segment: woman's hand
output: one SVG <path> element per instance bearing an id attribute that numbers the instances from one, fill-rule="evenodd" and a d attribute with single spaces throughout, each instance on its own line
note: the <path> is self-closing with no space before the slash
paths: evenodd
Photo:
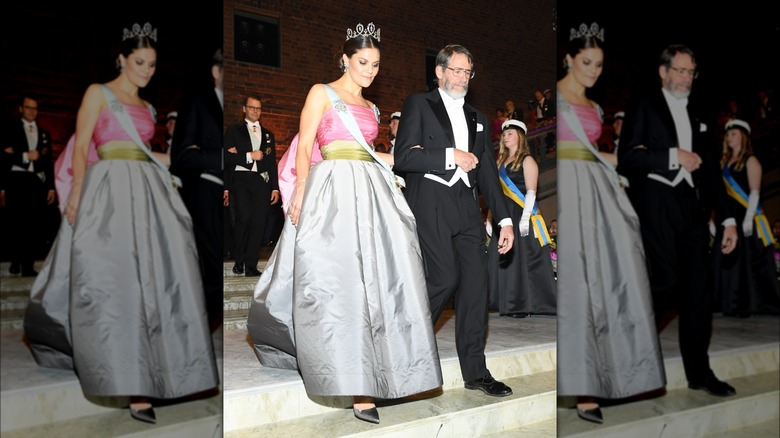
<path id="1" fill-rule="evenodd" d="M 65 214 L 71 227 L 74 224 L 79 206 L 81 186 L 74 184 L 71 189 L 70 195 L 66 207 Z"/>
<path id="2" fill-rule="evenodd" d="M 289 216 L 292 224 L 297 226 L 300 214 L 304 192 L 305 186 L 305 179 L 296 182 L 296 185 L 292 200 L 289 207 Z"/>

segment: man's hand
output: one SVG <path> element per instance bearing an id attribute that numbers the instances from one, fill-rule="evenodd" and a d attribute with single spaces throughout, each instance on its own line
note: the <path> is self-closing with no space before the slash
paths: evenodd
<path id="1" fill-rule="evenodd" d="M 271 198 L 270 196 L 271 204 L 272 205 L 273 205 L 280 201 L 280 192 L 277 190 L 273 190 L 271 193 Z"/>
<path id="2" fill-rule="evenodd" d="M 498 250 L 499 254 L 505 254 L 511 249 L 513 245 L 514 237 L 513 226 L 506 225 L 500 228 L 500 234 L 498 238 Z"/>
<path id="3" fill-rule="evenodd" d="M 476 167 L 479 162 L 478 158 L 474 154 L 469 152 L 465 152 L 456 148 L 454 151 L 454 159 L 457 166 L 468 172 L 476 168 Z"/>
<path id="4" fill-rule="evenodd" d="M 40 155 L 40 153 L 36 150 L 31 150 L 27 152 L 28 159 L 31 161 L 35 161 L 39 159 Z"/>
<path id="5" fill-rule="evenodd" d="M 256 150 L 258 151 L 252 151 L 250 154 L 250 158 L 251 156 L 252 160 L 257 161 L 262 160 L 264 155 L 262 151 L 260 150 Z"/>
<path id="6" fill-rule="evenodd" d="M 233 154 L 237 154 L 237 150 L 236 147 L 232 147 L 227 150 L 228 152 Z"/>
<path id="7" fill-rule="evenodd" d="M 725 226 L 723 236 L 721 244 L 722 253 L 727 254 L 731 253 L 735 249 L 737 242 L 737 232 L 736 225 Z"/>
<path id="8" fill-rule="evenodd" d="M 698 154 L 691 152 L 686 151 L 682 149 L 678 148 L 678 161 L 681 166 L 685 168 L 688 172 L 692 172 L 698 169 L 702 163 L 702 159 Z"/>
<path id="9" fill-rule="evenodd" d="M 229 192 L 228 190 L 224 190 L 223 193 L 223 206 L 229 206 Z"/>
<path id="10" fill-rule="evenodd" d="M 55 190 L 49 190 L 47 196 L 47 204 L 49 205 L 53 204 L 56 199 L 56 194 Z"/>

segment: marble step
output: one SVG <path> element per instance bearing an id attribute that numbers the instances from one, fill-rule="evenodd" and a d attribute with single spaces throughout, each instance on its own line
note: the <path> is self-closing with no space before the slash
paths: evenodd
<path id="1" fill-rule="evenodd" d="M 84 396 L 75 371 L 42 367 L 36 364 L 25 342 L 23 331 L 2 331 L 2 390 L 0 394 L 0 429 L 3 437 L 74 436 L 142 436 L 153 428 L 163 436 L 200 437 L 222 436 L 222 410 L 223 402 L 222 385 L 211 393 L 195 398 L 181 399 L 182 403 L 172 404 L 163 402 L 155 409 L 158 420 L 157 425 L 151 426 L 131 419 L 127 409 L 117 409 L 123 402 L 117 399 L 104 399 Z M 218 373 L 222 377 L 224 372 L 223 347 L 223 330 L 218 330 L 212 334 L 217 360 Z M 91 432 L 107 426 L 116 427 L 109 435 Z M 179 434 L 178 429 L 191 432 L 187 434 Z M 218 427 L 220 435 L 213 435 Z M 199 428 L 203 433 L 195 433 Z M 73 431 L 60 433 L 60 430 Z"/>
<path id="2" fill-rule="evenodd" d="M 432 394 L 389 404 L 378 403 L 381 423 L 377 425 L 357 420 L 349 407 L 330 411 L 319 414 L 238 430 L 225 430 L 225 438 L 313 436 L 325 438 L 330 437 L 387 437 L 396 438 L 419 437 L 479 437 L 491 434 L 497 434 L 505 430 L 540 426 L 546 436 L 555 436 L 555 370 L 530 375 L 503 379 L 515 392 L 510 396 L 498 398 L 488 396 L 479 391 L 474 391 L 463 388 L 451 388 Z"/>
<path id="3" fill-rule="evenodd" d="M 780 418 L 775 418 L 765 422 L 759 423 L 744 427 L 723 432 L 705 435 L 703 438 L 777 438 L 780 434 Z"/>
<path id="4" fill-rule="evenodd" d="M 552 419 L 522 426 L 523 427 L 508 430 L 504 430 L 499 432 L 482 435 L 481 438 L 557 438 L 557 430 L 556 419 Z"/>
<path id="5" fill-rule="evenodd" d="M 388 425 L 394 425 L 392 430 L 403 430 L 401 419 L 406 418 L 416 424 L 407 424 L 411 431 L 433 431 L 432 424 L 447 424 L 448 430 L 459 417 L 446 405 L 464 403 L 464 419 L 484 408 L 485 418 L 495 416 L 502 417 L 517 409 L 530 410 L 538 413 L 529 423 L 553 419 L 555 411 L 555 366 L 556 352 L 554 342 L 526 347 L 510 348 L 487 356 L 487 365 L 495 378 L 505 382 L 513 389 L 514 395 L 503 398 L 489 397 L 478 391 L 469 391 L 464 389 L 457 357 L 442 359 L 443 394 L 415 401 L 415 408 L 428 413 L 417 419 L 414 408 L 407 413 L 406 403 L 394 404 L 388 413 Z M 272 377 L 263 384 L 252 387 L 225 391 L 225 434 L 235 433 L 240 436 L 251 433 L 258 433 L 262 436 L 282 431 L 276 427 L 290 427 L 289 431 L 291 436 L 304 436 L 295 429 L 299 420 L 306 424 L 316 425 L 317 419 L 337 423 L 353 417 L 349 402 L 342 399 L 322 399 L 312 400 L 307 394 L 297 371 L 263 368 Z M 502 401 L 515 407 L 505 411 Z M 435 418 L 441 423 L 429 422 L 428 416 Z M 255 370 L 258 365 L 255 361 L 250 367 Z M 237 373 L 244 373 L 242 369 L 233 369 Z M 422 428 L 417 430 L 417 422 Z M 460 394 L 453 398 L 451 394 Z"/>
<path id="6" fill-rule="evenodd" d="M 777 370 L 729 379 L 729 383 L 738 390 L 735 396 L 723 398 L 712 396 L 702 391 L 695 391 L 685 388 L 672 390 L 661 396 L 650 399 L 617 405 L 601 407 L 605 422 L 601 425 L 578 419 L 574 409 L 558 409 L 558 437 L 581 438 L 617 438 L 629 436 L 646 437 L 658 437 L 662 436 L 696 438 L 722 434 L 729 436 L 731 431 L 763 424 L 775 420 L 774 436 L 778 436 L 780 415 L 780 394 Z"/>
<path id="7" fill-rule="evenodd" d="M 711 396 L 705 392 L 688 389 L 680 357 L 665 360 L 667 379 L 666 394 L 638 401 L 601 407 L 606 422 L 602 425 L 584 421 L 578 418 L 573 408 L 575 400 L 561 397 L 557 414 L 559 437 L 586 438 L 615 438 L 629 436 L 666 436 L 703 437 L 764 423 L 773 419 L 780 419 L 780 343 L 769 343 L 710 352 L 711 365 L 716 375 L 736 388 L 737 396 L 723 398 Z M 780 436 L 779 422 L 775 422 L 775 437 Z"/>
<path id="8" fill-rule="evenodd" d="M 154 407 L 158 423 L 152 424 L 143 423 L 131 418 L 127 409 L 111 409 L 104 412 L 70 419 L 3 432 L 3 438 L 40 438 L 63 437 L 104 437 L 145 438 L 150 436 L 164 438 L 223 438 L 221 395 L 207 399 L 166 406 Z"/>

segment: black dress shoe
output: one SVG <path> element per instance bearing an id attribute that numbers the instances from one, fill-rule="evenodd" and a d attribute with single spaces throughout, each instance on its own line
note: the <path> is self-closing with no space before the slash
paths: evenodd
<path id="1" fill-rule="evenodd" d="M 156 416 L 154 411 L 152 407 L 138 410 L 131 408 L 130 413 L 131 417 L 135 419 L 140 421 L 149 423 L 154 424 L 156 423 Z"/>
<path id="2" fill-rule="evenodd" d="M 582 419 L 588 421 L 600 424 L 604 423 L 603 422 L 603 418 L 602 413 L 599 406 L 595 408 L 589 409 L 582 409 L 577 407 L 576 411 L 578 416 Z"/>
<path id="3" fill-rule="evenodd" d="M 245 272 L 245 276 L 248 277 L 256 277 L 261 275 L 261 271 L 258 270 L 258 269 L 250 267 L 247 267 Z"/>
<path id="4" fill-rule="evenodd" d="M 234 274 L 239 275 L 244 273 L 244 267 L 242 263 L 236 263 L 233 268 L 232 270 Z"/>
<path id="5" fill-rule="evenodd" d="M 18 274 L 21 272 L 20 265 L 17 263 L 12 262 L 9 267 L 9 273 L 14 274 Z"/>
<path id="6" fill-rule="evenodd" d="M 531 314 L 527 313 L 523 312 L 524 313 L 510 313 L 503 315 L 506 316 L 514 318 L 525 318 Z"/>
<path id="7" fill-rule="evenodd" d="M 714 375 L 701 382 L 689 382 L 688 387 L 695 390 L 703 390 L 714 396 L 725 397 L 731 396 L 736 394 L 735 388 L 724 382 L 719 380 Z"/>
<path id="8" fill-rule="evenodd" d="M 466 389 L 479 390 L 483 391 L 485 394 L 496 397 L 508 396 L 512 394 L 511 388 L 501 382 L 496 380 L 489 374 L 482 378 L 465 382 L 464 386 Z"/>
<path id="9" fill-rule="evenodd" d="M 360 420 L 376 424 L 379 424 L 380 422 L 378 411 L 376 407 L 373 408 L 361 410 L 354 408 L 353 409 L 354 416 Z"/>

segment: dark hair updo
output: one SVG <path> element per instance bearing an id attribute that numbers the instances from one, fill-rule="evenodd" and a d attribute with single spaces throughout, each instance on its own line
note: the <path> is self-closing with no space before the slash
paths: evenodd
<path id="1" fill-rule="evenodd" d="M 151 34 L 146 33 L 147 28 L 145 26 L 140 34 L 135 34 L 129 35 L 127 29 L 125 29 L 125 34 L 119 48 L 119 53 L 126 58 L 130 56 L 134 52 L 139 49 L 143 49 L 148 48 L 156 50 L 156 30 L 155 28 Z M 121 70 L 121 62 L 118 55 L 117 57 L 116 62 L 116 68 Z"/>
<path id="2" fill-rule="evenodd" d="M 350 59 L 354 54 L 363 49 L 370 48 L 374 48 L 381 51 L 380 45 L 381 47 L 380 41 L 371 35 L 359 35 L 348 39 L 343 43 L 342 53 Z M 346 66 L 339 55 L 339 65 L 342 72 L 346 71 Z"/>

